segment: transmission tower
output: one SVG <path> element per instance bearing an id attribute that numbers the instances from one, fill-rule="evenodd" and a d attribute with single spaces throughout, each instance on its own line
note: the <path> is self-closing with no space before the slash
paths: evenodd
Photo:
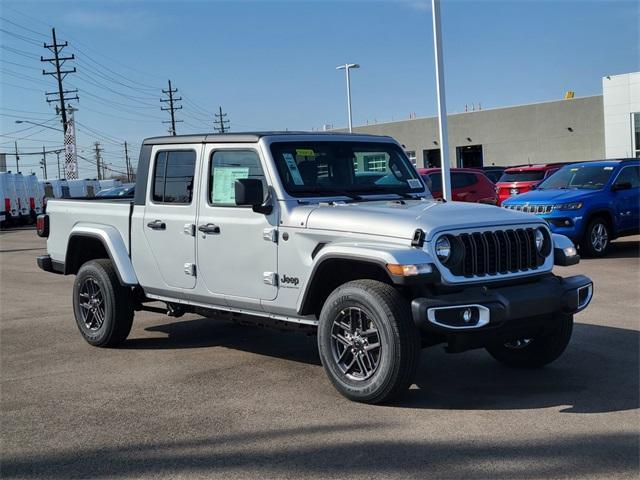
<path id="1" fill-rule="evenodd" d="M 221 105 L 219 108 L 219 113 L 215 114 L 214 127 L 216 133 L 224 133 L 230 131 L 229 124 L 229 120 L 226 119 L 227 115 L 225 112 L 224 114 Z"/>
<path id="2" fill-rule="evenodd" d="M 168 107 L 161 107 L 162 111 L 170 111 L 171 121 L 163 121 L 163 123 L 170 123 L 171 125 L 170 131 L 171 135 L 176 136 L 176 123 L 182 122 L 182 120 L 175 120 L 175 111 L 183 108 L 181 106 L 177 106 L 176 102 L 183 100 L 181 97 L 175 98 L 173 95 L 178 92 L 177 88 L 173 89 L 172 87 L 171 80 L 168 80 L 168 90 L 162 90 L 162 92 L 168 96 L 168 98 L 160 99 L 161 102 L 170 104 Z"/>

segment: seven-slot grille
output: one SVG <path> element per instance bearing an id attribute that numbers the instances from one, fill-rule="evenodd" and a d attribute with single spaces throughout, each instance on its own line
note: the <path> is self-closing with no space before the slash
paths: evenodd
<path id="1" fill-rule="evenodd" d="M 538 269 L 544 262 L 544 257 L 538 253 L 535 243 L 535 228 L 518 228 L 503 230 L 457 234 L 453 243 L 453 250 L 459 248 L 462 252 L 454 257 L 455 263 L 448 267 L 452 274 L 466 277 L 498 275 Z"/>
<path id="2" fill-rule="evenodd" d="M 504 205 L 504 208 L 537 214 L 547 214 L 552 212 L 554 205 L 533 205 L 525 204 L 523 205 Z"/>

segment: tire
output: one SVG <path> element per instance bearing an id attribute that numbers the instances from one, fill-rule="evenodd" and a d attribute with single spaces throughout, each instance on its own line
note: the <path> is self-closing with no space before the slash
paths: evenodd
<path id="1" fill-rule="evenodd" d="M 553 317 L 558 322 L 557 329 L 553 332 L 528 339 L 522 339 L 502 345 L 486 348 L 491 356 L 504 365 L 517 368 L 538 368 L 547 365 L 560 357 L 568 345 L 572 334 L 573 322 L 573 315 L 558 314 Z"/>
<path id="2" fill-rule="evenodd" d="M 125 340 L 130 332 L 134 314 L 131 291 L 126 287 L 121 285 L 111 261 L 107 259 L 98 259 L 87 262 L 80 267 L 74 283 L 73 294 L 73 305 L 76 323 L 84 339 L 91 345 L 101 347 L 112 347 L 116 346 Z"/>
<path id="3" fill-rule="evenodd" d="M 318 326 L 318 346 L 321 360 L 326 373 L 337 390 L 348 399 L 359 402 L 374 404 L 389 402 L 408 389 L 412 383 L 418 364 L 420 352 L 420 335 L 412 319 L 409 302 L 393 287 L 382 282 L 371 280 L 355 280 L 340 286 L 329 295 L 322 308 Z M 357 349 L 359 360 L 353 353 L 353 348 Z M 344 370 L 350 362 L 352 367 Z"/>
<path id="4" fill-rule="evenodd" d="M 608 221 L 602 217 L 594 217 L 588 224 L 581 243 L 581 248 L 589 257 L 601 257 L 605 256 L 609 248 L 611 237 L 611 230 Z"/>

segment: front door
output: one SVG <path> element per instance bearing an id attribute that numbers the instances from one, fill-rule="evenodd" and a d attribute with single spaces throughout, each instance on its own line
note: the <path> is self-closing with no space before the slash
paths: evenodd
<path id="1" fill-rule="evenodd" d="M 196 285 L 194 224 L 195 226 L 197 198 L 194 188 L 198 155 L 195 149 L 155 149 L 149 171 L 148 196 L 145 209 L 143 227 L 144 234 L 149 250 L 149 254 L 155 262 L 162 278 L 154 280 L 154 285 L 147 286 L 161 288 L 165 287 L 191 289 Z"/>
<path id="2" fill-rule="evenodd" d="M 197 224 L 197 251 L 199 279 L 210 294 L 225 296 L 231 306 L 237 304 L 262 300 L 273 300 L 277 294 L 277 208 L 267 215 L 253 211 L 251 207 L 240 207 L 235 205 L 235 180 L 245 178 L 257 178 L 262 180 L 266 199 L 269 190 L 258 151 L 241 145 L 236 148 L 221 149 L 211 144 L 205 150 L 201 183 L 201 203 Z"/>

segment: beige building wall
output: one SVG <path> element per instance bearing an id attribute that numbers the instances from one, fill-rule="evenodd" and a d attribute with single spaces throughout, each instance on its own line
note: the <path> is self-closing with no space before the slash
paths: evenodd
<path id="1" fill-rule="evenodd" d="M 603 96 L 594 96 L 503 108 L 490 109 L 449 115 L 449 158 L 452 166 L 456 166 L 456 148 L 472 145 L 482 145 L 484 166 L 507 165 L 600 159 L 605 155 L 604 134 Z M 437 117 L 430 117 L 355 127 L 353 132 L 387 135 L 392 136 L 405 145 L 407 151 L 415 151 L 418 167 L 423 166 L 423 150 L 439 148 Z"/>

